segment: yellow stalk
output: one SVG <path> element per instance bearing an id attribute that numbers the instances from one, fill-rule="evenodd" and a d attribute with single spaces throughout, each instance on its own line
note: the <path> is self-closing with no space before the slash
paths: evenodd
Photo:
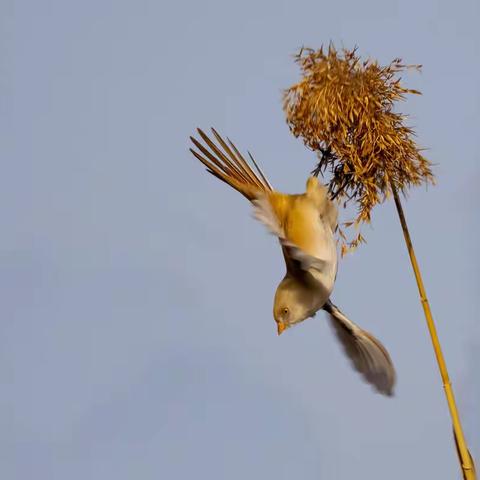
<path id="1" fill-rule="evenodd" d="M 460 464 L 462 471 L 464 480 L 476 480 L 476 475 L 474 463 L 467 446 L 460 420 L 451 383 L 449 377 L 446 364 L 438 337 L 421 275 L 415 254 L 404 214 L 398 193 L 392 182 L 391 186 L 402 229 L 410 258 L 416 280 L 420 297 L 438 366 L 440 372 L 453 426 L 454 437 Z"/>

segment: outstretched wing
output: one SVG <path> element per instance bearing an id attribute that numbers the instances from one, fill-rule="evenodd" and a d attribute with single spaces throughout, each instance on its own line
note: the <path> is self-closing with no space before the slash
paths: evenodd
<path id="1" fill-rule="evenodd" d="M 284 251 L 286 263 L 294 260 L 299 268 L 305 271 L 312 269 L 323 271 L 327 265 L 326 261 L 308 253 L 289 238 L 284 227 L 286 218 L 291 207 L 291 201 L 293 196 L 273 192 L 268 195 L 262 195 L 252 201 L 254 208 L 254 217 L 265 225 L 269 232 L 278 237 Z"/>
<path id="2" fill-rule="evenodd" d="M 203 164 L 207 167 L 207 171 L 232 187 L 251 201 L 263 194 L 274 191 L 272 187 L 260 168 L 252 157 L 250 157 L 257 171 L 254 171 L 232 142 L 228 138 L 226 143 L 213 127 L 212 133 L 220 146 L 216 145 L 201 129 L 196 129 L 206 145 L 203 145 L 193 137 L 189 137 L 196 148 L 197 146 L 198 151 L 190 148 L 191 153 Z"/>
<path id="3" fill-rule="evenodd" d="M 297 245 L 289 239 L 285 232 L 284 226 L 294 195 L 288 195 L 275 191 L 260 168 L 251 155 L 249 157 L 256 171 L 252 168 L 233 143 L 229 139 L 225 141 L 212 127 L 212 133 L 218 144 L 214 143 L 201 129 L 197 130 L 204 144 L 194 138 L 189 137 L 198 150 L 190 149 L 193 155 L 203 164 L 207 167 L 207 171 L 229 185 L 250 200 L 254 207 L 254 217 L 263 223 L 271 233 L 278 237 L 286 255 L 290 259 L 295 260 L 304 271 L 312 268 L 320 270 L 324 267 L 324 262 L 307 252 L 301 245 Z"/>
<path id="4" fill-rule="evenodd" d="M 332 303 L 329 300 L 323 308 L 328 312 L 334 330 L 353 366 L 364 378 L 369 383 L 373 385 L 378 392 L 388 396 L 392 396 L 396 378 L 395 370 L 389 354 L 381 342 L 350 320 Z"/>

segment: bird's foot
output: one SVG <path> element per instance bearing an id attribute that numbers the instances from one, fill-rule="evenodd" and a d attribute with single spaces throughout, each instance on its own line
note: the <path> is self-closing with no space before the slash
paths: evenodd
<path id="1" fill-rule="evenodd" d="M 321 172 L 321 163 L 320 163 L 311 171 L 311 175 L 315 177 L 318 177 Z"/>

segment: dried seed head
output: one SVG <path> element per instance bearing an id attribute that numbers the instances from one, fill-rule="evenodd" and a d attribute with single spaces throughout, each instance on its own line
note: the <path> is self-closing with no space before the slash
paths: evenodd
<path id="1" fill-rule="evenodd" d="M 406 94 L 417 94 L 421 92 L 403 87 L 398 76 L 400 72 L 412 68 L 419 70 L 419 65 L 404 65 L 400 59 L 394 59 L 388 66 L 380 66 L 376 61 L 368 59 L 362 62 L 355 49 L 338 52 L 331 44 L 327 51 L 302 48 L 296 57 L 302 73 L 301 81 L 284 91 L 284 109 L 289 127 L 294 135 L 303 139 L 305 145 L 317 153 L 319 162 L 316 172 L 328 177 L 328 187 L 332 196 L 347 203 L 351 201 L 357 203 L 358 213 L 353 224 L 358 227 L 363 222 L 370 222 L 372 208 L 388 196 L 391 183 L 404 194 L 410 186 L 434 182 L 430 161 L 421 155 L 419 147 L 413 139 L 414 131 L 404 124 L 405 116 L 394 111 L 395 102 L 405 99 Z M 342 252 L 355 247 L 365 240 L 359 232 L 353 241 L 344 241 Z"/>

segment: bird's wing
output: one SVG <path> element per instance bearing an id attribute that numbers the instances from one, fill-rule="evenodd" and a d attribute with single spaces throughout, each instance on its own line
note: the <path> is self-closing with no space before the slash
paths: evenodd
<path id="1" fill-rule="evenodd" d="M 303 248 L 288 238 L 284 227 L 293 196 L 275 191 L 260 168 L 251 155 L 250 159 L 256 169 L 256 173 L 233 143 L 227 137 L 227 142 L 212 128 L 213 135 L 218 143 L 214 143 L 201 129 L 197 130 L 204 144 L 193 137 L 189 137 L 197 150 L 190 148 L 191 153 L 207 167 L 207 171 L 229 185 L 250 200 L 254 207 L 254 216 L 266 226 L 269 231 L 278 237 L 286 254 L 304 270 L 314 268 L 320 270 L 325 266 L 323 261 L 310 254 Z"/>
<path id="2" fill-rule="evenodd" d="M 301 270 L 308 271 L 311 269 L 322 271 L 326 268 L 327 262 L 309 253 L 303 248 L 289 237 L 288 233 L 284 227 L 288 213 L 291 208 L 291 204 L 293 195 L 287 195 L 276 192 L 272 192 L 267 195 L 261 195 L 252 201 L 254 208 L 254 217 L 265 225 L 269 232 L 278 237 L 283 249 L 286 262 L 294 261 Z"/>
<path id="3" fill-rule="evenodd" d="M 337 307 L 328 301 L 324 308 L 329 314 L 331 324 L 346 353 L 350 359 L 353 366 L 364 378 L 369 383 L 373 385 L 378 392 L 388 396 L 392 396 L 396 378 L 395 370 L 390 357 L 387 351 L 380 341 L 348 319 Z"/>
<path id="4" fill-rule="evenodd" d="M 204 143 L 204 145 L 192 136 L 190 138 L 192 142 L 199 151 L 190 148 L 191 153 L 203 164 L 207 167 L 207 171 L 232 187 L 251 201 L 261 195 L 269 192 L 273 192 L 273 188 L 251 155 L 250 158 L 256 170 L 256 173 L 232 142 L 227 137 L 227 143 L 212 127 L 212 132 L 219 145 L 217 145 L 200 129 L 196 129 Z"/>

